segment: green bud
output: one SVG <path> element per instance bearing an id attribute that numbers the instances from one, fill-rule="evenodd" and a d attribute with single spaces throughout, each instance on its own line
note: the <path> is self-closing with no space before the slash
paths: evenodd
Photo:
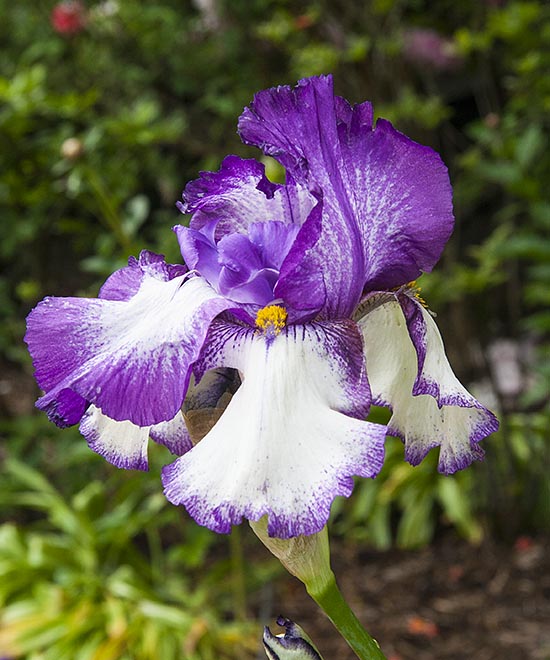
<path id="1" fill-rule="evenodd" d="M 271 553 L 277 557 L 288 571 L 303 582 L 310 593 L 318 593 L 323 592 L 328 584 L 334 581 L 334 576 L 330 566 L 330 555 L 328 535 L 326 526 L 318 533 L 308 536 L 299 536 L 288 539 L 270 537 L 267 532 L 267 520 L 265 516 L 257 521 L 250 521 L 250 525 L 254 532 Z"/>

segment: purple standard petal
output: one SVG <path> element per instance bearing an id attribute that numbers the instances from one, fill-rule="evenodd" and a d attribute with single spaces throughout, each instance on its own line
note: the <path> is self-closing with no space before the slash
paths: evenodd
<path id="1" fill-rule="evenodd" d="M 36 380 L 46 393 L 37 403 L 38 408 L 48 411 L 58 411 L 65 391 L 70 390 L 100 408 L 103 414 L 117 421 L 129 420 L 139 426 L 148 426 L 173 419 L 181 406 L 188 382 L 191 366 L 198 356 L 211 321 L 221 312 L 231 307 L 231 303 L 219 297 L 203 279 L 181 275 L 169 280 L 172 272 L 168 269 L 163 273 L 156 270 L 154 275 L 148 270 L 142 273 L 138 291 L 128 300 L 69 298 L 46 298 L 29 315 L 26 339 L 35 367 Z"/>
<path id="2" fill-rule="evenodd" d="M 327 295 L 323 313 L 330 318 L 349 316 L 359 301 L 363 287 L 365 266 L 361 237 L 342 176 L 345 171 L 339 143 L 336 110 L 331 76 L 301 80 L 296 88 L 282 87 L 266 90 L 255 95 L 253 103 L 243 113 L 239 121 L 239 132 L 244 143 L 257 145 L 267 154 L 276 157 L 297 181 L 315 191 L 322 200 L 322 227 L 318 241 L 304 253 L 300 271 L 300 288 L 320 291 L 319 274 L 323 275 L 323 288 Z M 285 288 L 292 287 L 292 276 L 287 272 Z M 309 272 L 311 281 L 306 281 Z"/>
<path id="3" fill-rule="evenodd" d="M 352 107 L 339 97 L 334 97 L 331 77 L 301 80 L 296 88 L 281 87 L 259 92 L 239 120 L 239 131 L 244 142 L 258 146 L 266 153 L 278 159 L 298 182 L 316 192 L 324 200 L 321 238 L 304 256 L 303 271 L 312 273 L 312 288 L 318 289 L 318 271 L 322 269 L 327 296 L 325 312 L 329 317 L 348 316 L 359 301 L 362 289 L 391 288 L 415 279 L 422 271 L 429 271 L 438 259 L 453 226 L 451 191 L 447 171 L 436 153 L 413 142 L 393 129 L 389 123 L 382 120 L 372 130 L 372 107 L 366 103 Z"/>
<path id="4" fill-rule="evenodd" d="M 417 465 L 433 447 L 440 446 L 439 471 L 446 474 L 455 472 L 482 458 L 483 452 L 478 443 L 499 428 L 496 418 L 461 385 L 452 371 L 445 355 L 442 340 L 433 318 L 420 302 L 405 292 L 394 294 L 382 294 L 371 298 L 359 322 L 364 338 L 368 374 L 375 402 L 390 407 L 394 413 L 388 425 L 389 432 L 402 438 L 405 444 L 405 457 L 412 465 Z"/>
<path id="5" fill-rule="evenodd" d="M 246 233 L 251 222 L 279 221 L 288 224 L 300 224 L 307 216 L 315 201 L 306 188 L 290 182 L 285 186 L 273 184 L 266 178 L 264 165 L 252 159 L 245 160 L 235 156 L 227 156 L 218 172 L 202 172 L 200 178 L 188 184 L 183 194 L 184 202 L 178 206 L 183 213 L 192 213 L 191 228 L 199 230 L 215 220 L 216 224 L 216 240 L 235 232 Z"/>
<path id="6" fill-rule="evenodd" d="M 346 171 L 344 178 L 347 191 L 361 232 L 365 253 L 365 290 L 390 289 L 416 279 L 422 273 L 432 270 L 453 230 L 452 193 L 447 170 L 436 151 L 416 143 L 397 131 L 386 120 L 379 120 L 373 132 L 355 120 L 355 114 L 361 111 L 357 106 L 348 128 L 347 139 L 341 141 Z"/>
<path id="7" fill-rule="evenodd" d="M 213 325 L 197 369 L 199 373 L 222 364 L 239 369 L 245 378 L 217 423 L 193 450 L 162 471 L 166 497 L 174 504 L 183 504 L 196 521 L 218 532 L 226 533 L 243 519 L 257 520 L 267 514 L 269 535 L 284 538 L 318 532 L 326 523 L 332 501 L 338 495 L 349 496 L 353 487 L 353 475 L 374 477 L 382 465 L 385 427 L 363 421 L 370 398 L 363 365 L 362 343 L 355 324 L 351 321 L 290 326 L 270 340 L 254 330 L 219 322 Z"/>

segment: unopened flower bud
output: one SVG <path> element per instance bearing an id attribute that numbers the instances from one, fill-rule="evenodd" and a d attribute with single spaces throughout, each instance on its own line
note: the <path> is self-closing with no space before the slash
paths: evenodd
<path id="1" fill-rule="evenodd" d="M 327 584 L 335 579 L 330 566 L 330 555 L 328 534 L 326 526 L 318 533 L 307 536 L 299 536 L 288 539 L 270 537 L 267 532 L 267 520 L 265 516 L 258 521 L 250 521 L 250 525 L 254 532 L 271 553 L 278 558 L 288 571 L 303 582 L 310 593 L 318 593 L 323 591 Z"/>
<path id="2" fill-rule="evenodd" d="M 280 616 L 277 620 L 278 625 L 285 628 L 285 634 L 273 635 L 267 625 L 264 629 L 263 644 L 267 657 L 271 660 L 322 660 L 322 658 L 309 637 L 300 626 L 290 620 Z"/>

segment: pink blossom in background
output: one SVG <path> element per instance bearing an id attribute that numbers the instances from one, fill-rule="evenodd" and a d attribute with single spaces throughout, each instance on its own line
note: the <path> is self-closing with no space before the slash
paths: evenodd
<path id="1" fill-rule="evenodd" d="M 86 24 L 86 9 L 82 2 L 75 0 L 67 0 L 57 4 L 52 11 L 50 20 L 52 26 L 57 33 L 64 35 L 71 35 L 76 34 L 82 31 Z"/>
<path id="2" fill-rule="evenodd" d="M 416 28 L 407 28 L 403 34 L 403 51 L 405 58 L 417 65 L 426 66 L 435 70 L 442 71 L 456 69 L 460 67 L 462 63 L 462 58 L 457 51 L 455 43 L 451 39 L 444 37 L 434 30 L 430 29 Z"/>

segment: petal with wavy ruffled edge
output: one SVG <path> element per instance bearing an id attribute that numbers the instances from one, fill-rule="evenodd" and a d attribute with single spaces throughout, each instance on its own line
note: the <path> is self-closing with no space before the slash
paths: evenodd
<path id="1" fill-rule="evenodd" d="M 182 413 L 180 411 L 173 419 L 154 425 L 150 427 L 149 435 L 155 442 L 164 446 L 174 455 L 181 456 L 192 448 L 193 444 L 189 435 Z"/>
<path id="2" fill-rule="evenodd" d="M 327 298 L 325 311 L 328 317 L 349 316 L 361 297 L 362 290 L 389 289 L 415 279 L 423 271 L 429 271 L 438 259 L 453 227 L 451 189 L 446 168 L 433 150 L 417 144 L 398 132 L 387 122 L 380 120 L 373 131 L 371 104 L 361 104 L 353 108 L 342 99 L 334 96 L 332 77 L 321 77 L 301 80 L 296 88 L 279 87 L 259 92 L 239 120 L 239 131 L 244 143 L 257 145 L 266 153 L 278 159 L 298 182 L 317 192 L 323 199 L 323 223 L 321 237 L 305 255 L 302 269 L 317 278 L 319 268 L 323 269 Z"/>
<path id="3" fill-rule="evenodd" d="M 163 255 L 157 254 L 148 250 L 142 250 L 138 258 L 131 256 L 128 260 L 128 265 L 114 272 L 103 284 L 97 297 L 109 300 L 119 300 L 126 301 L 131 299 L 138 291 L 143 278 L 147 275 L 165 281 L 169 280 L 186 273 L 188 269 L 182 264 L 166 264 Z"/>
<path id="4" fill-rule="evenodd" d="M 497 419 L 461 385 L 448 363 L 439 331 L 429 311 L 417 300 L 406 294 L 376 294 L 367 303 L 364 316 L 358 321 L 364 337 L 367 370 L 375 404 L 391 407 L 393 414 L 388 425 L 389 433 L 401 437 L 405 444 L 405 458 L 413 465 L 419 464 L 431 448 L 440 446 L 439 471 L 448 474 L 464 468 L 483 457 L 483 451 L 477 443 L 498 429 Z"/>
<path id="5" fill-rule="evenodd" d="M 100 409 L 95 406 L 91 405 L 85 413 L 81 421 L 79 430 L 86 439 L 90 448 L 118 468 L 148 470 L 147 451 L 147 446 L 149 434 L 149 427 L 140 427 L 128 421 L 116 421 L 103 414 Z"/>
<path id="6" fill-rule="evenodd" d="M 236 156 L 229 156 L 224 159 L 219 172 L 202 172 L 200 178 L 188 184 L 183 194 L 184 202 L 177 205 L 183 213 L 194 213 L 189 227 L 199 230 L 216 220 L 216 240 L 233 232 L 246 233 L 250 223 L 257 222 L 278 221 L 287 224 L 301 224 L 308 215 L 316 200 L 304 186 L 298 186 L 290 180 L 285 186 L 272 183 L 266 178 L 264 164 L 252 159 L 242 159 Z"/>
<path id="7" fill-rule="evenodd" d="M 34 363 L 37 382 L 47 392 L 37 403 L 38 408 L 48 411 L 59 409 L 59 395 L 68 389 L 101 409 L 106 416 L 118 421 L 129 420 L 139 426 L 148 426 L 172 419 L 180 408 L 187 388 L 191 366 L 198 356 L 211 321 L 221 312 L 231 307 L 232 303 L 218 296 L 202 278 L 182 275 L 169 279 L 158 279 L 159 275 L 141 271 L 138 291 L 128 300 L 69 298 L 46 298 L 29 314 L 26 338 Z"/>
<path id="8" fill-rule="evenodd" d="M 149 436 L 159 443 L 164 445 L 173 453 L 180 456 L 193 447 L 187 432 L 181 411 L 173 419 L 151 427 L 140 427 L 128 421 L 116 421 L 103 414 L 100 409 L 95 406 L 91 405 L 83 415 L 80 425 L 80 431 L 87 441 L 90 448 L 117 467 L 127 469 L 148 470 L 147 448 Z"/>
<path id="9" fill-rule="evenodd" d="M 209 333 L 204 353 L 197 365 L 198 373 L 222 364 L 239 369 L 244 379 L 219 421 L 193 450 L 162 470 L 166 497 L 174 504 L 183 504 L 197 522 L 219 532 L 226 533 L 243 519 L 257 520 L 267 514 L 269 535 L 284 538 L 317 532 L 326 524 L 333 499 L 338 495 L 349 496 L 353 487 L 353 476 L 374 477 L 382 467 L 385 427 L 362 421 L 368 407 L 370 395 L 365 375 L 361 338 L 354 321 L 289 326 L 271 340 L 253 330 L 215 321 Z"/>

